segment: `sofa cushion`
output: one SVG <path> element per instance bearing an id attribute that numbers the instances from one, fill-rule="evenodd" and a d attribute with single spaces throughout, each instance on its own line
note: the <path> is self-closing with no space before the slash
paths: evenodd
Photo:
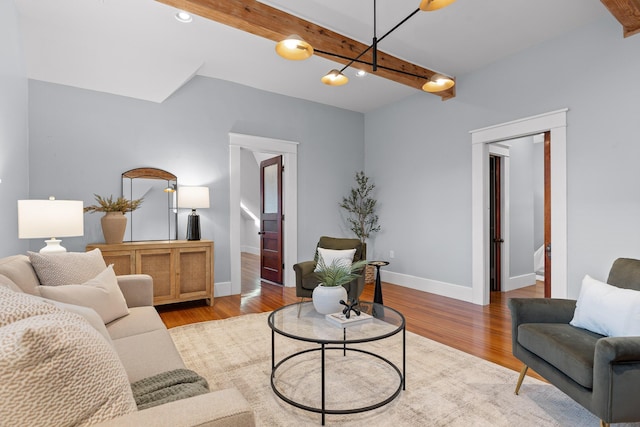
<path id="1" fill-rule="evenodd" d="M 130 383 L 167 371 L 176 369 L 185 368 L 183 361 L 166 329 L 162 329 L 136 335 L 113 340 L 113 345 L 127 373 Z"/>
<path id="2" fill-rule="evenodd" d="M 584 387 L 591 389 L 593 385 L 593 367 L 596 341 L 604 336 L 566 324 L 546 323 L 529 323 L 518 326 L 518 343 L 559 370 Z"/>
<path id="3" fill-rule="evenodd" d="M 23 292 L 22 289 L 18 286 L 10 279 L 6 276 L 0 274 L 0 286 L 12 290 L 16 292 Z"/>
<path id="4" fill-rule="evenodd" d="M 586 275 L 583 280 L 574 315 L 570 324 L 602 335 L 614 337 L 629 336 L 640 336 L 640 291 L 620 288 L 596 280 Z"/>
<path id="5" fill-rule="evenodd" d="M 70 252 L 47 254 L 28 252 L 29 258 L 38 277 L 41 285 L 48 286 L 54 286 L 83 283 L 95 277 L 103 271 L 107 267 L 105 263 L 100 250 L 98 248 L 88 252 Z"/>
<path id="6" fill-rule="evenodd" d="M 107 324 L 106 328 L 109 334 L 112 339 L 118 339 L 145 333 L 157 330 L 166 330 L 165 326 L 154 307 L 150 306 L 137 307 L 129 308 L 129 315 L 117 319 Z"/>
<path id="7" fill-rule="evenodd" d="M 102 335 L 109 344 L 113 344 L 111 338 L 102 319 L 95 310 L 87 307 L 50 300 L 42 298 L 43 301 L 52 304 L 57 307 L 81 316 L 97 331 Z"/>
<path id="8" fill-rule="evenodd" d="M 40 284 L 35 271 L 26 255 L 16 255 L 0 259 L 0 274 L 5 276 L 11 280 L 15 284 L 20 287 L 23 292 L 34 295 L 39 295 L 38 286 Z"/>
<path id="9" fill-rule="evenodd" d="M 0 333 L 0 415 L 3 425 L 89 425 L 136 411 L 136 406 L 124 369 L 112 347 L 82 317 L 24 294 L 0 288 L 0 319 L 4 320 Z"/>
<path id="10" fill-rule="evenodd" d="M 79 305 L 91 308 L 98 313 L 106 324 L 129 313 L 125 298 L 120 290 L 116 276 L 112 264 L 94 277 L 82 284 L 71 284 L 56 286 L 40 286 L 40 292 L 43 297 L 71 304 Z"/>

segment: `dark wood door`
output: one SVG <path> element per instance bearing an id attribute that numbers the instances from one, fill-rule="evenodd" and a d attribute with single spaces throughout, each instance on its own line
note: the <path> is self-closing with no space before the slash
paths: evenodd
<path id="1" fill-rule="evenodd" d="M 551 135 L 549 131 L 544 133 L 544 243 L 545 247 L 544 268 L 544 294 L 545 298 L 551 298 L 551 248 L 551 163 Z"/>
<path id="2" fill-rule="evenodd" d="M 282 176 L 283 168 L 281 155 L 261 162 L 260 167 L 261 185 L 260 183 L 261 199 L 260 230 L 261 270 L 261 278 L 273 282 L 283 284 L 283 229 L 282 224 L 283 220 L 282 209 Z"/>
<path id="3" fill-rule="evenodd" d="M 501 207 L 502 203 L 501 184 L 502 180 L 501 173 L 502 158 L 498 156 L 490 155 L 490 181 L 489 185 L 490 205 L 490 291 L 501 291 L 501 285 L 502 268 L 501 263 L 502 259 L 501 252 L 503 240 L 501 226 L 502 216 Z"/>

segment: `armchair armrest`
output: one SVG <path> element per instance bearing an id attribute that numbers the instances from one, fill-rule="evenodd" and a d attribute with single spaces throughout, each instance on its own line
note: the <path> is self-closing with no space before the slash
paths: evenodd
<path id="1" fill-rule="evenodd" d="M 193 426 L 204 427 L 249 427 L 255 425 L 253 412 L 247 401 L 237 389 L 232 389 L 219 390 L 149 408 L 112 419 L 99 424 L 100 426 L 121 427 L 155 426 L 162 427 L 189 427 Z"/>
<path id="2" fill-rule="evenodd" d="M 511 298 L 508 302 L 508 306 L 511 312 L 512 320 L 512 324 L 516 326 L 525 323 L 569 323 L 573 317 L 576 305 L 576 300 L 539 298 Z"/>
<path id="3" fill-rule="evenodd" d="M 315 269 L 316 265 L 316 261 L 304 261 L 294 265 L 293 268 L 296 274 L 296 278 L 305 276 L 312 273 Z"/>
<path id="4" fill-rule="evenodd" d="M 144 274 L 134 274 L 132 275 L 125 275 L 117 276 L 118 284 L 125 298 L 128 307 L 151 306 L 153 305 L 153 280 L 151 276 Z"/>

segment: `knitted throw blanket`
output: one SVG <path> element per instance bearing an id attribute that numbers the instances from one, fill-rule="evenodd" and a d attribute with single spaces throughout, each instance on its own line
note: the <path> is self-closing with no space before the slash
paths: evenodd
<path id="1" fill-rule="evenodd" d="M 186 369 L 177 369 L 143 379 L 131 384 L 134 397 L 139 410 L 141 410 L 166 403 L 210 392 L 207 380 L 190 370 Z"/>

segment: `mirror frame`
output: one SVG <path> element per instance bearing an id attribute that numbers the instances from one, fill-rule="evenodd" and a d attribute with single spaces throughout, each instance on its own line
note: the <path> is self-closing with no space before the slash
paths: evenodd
<path id="1" fill-rule="evenodd" d="M 135 168 L 121 174 L 122 184 L 122 195 L 124 198 L 125 192 L 125 178 L 134 179 L 154 179 L 167 181 L 167 188 L 174 188 L 174 192 L 177 192 L 177 177 L 173 174 L 164 170 L 156 168 L 145 167 L 143 168 Z M 167 209 L 169 212 L 173 209 L 173 217 L 175 232 L 175 236 L 173 236 L 173 240 L 178 240 L 178 214 L 177 205 L 173 206 L 168 201 Z M 135 211 L 128 212 L 130 221 L 128 241 L 133 241 L 133 215 Z M 169 240 L 172 240 L 171 231 L 171 214 L 170 212 L 168 218 Z M 166 240 L 164 239 L 156 239 L 159 240 Z"/>

